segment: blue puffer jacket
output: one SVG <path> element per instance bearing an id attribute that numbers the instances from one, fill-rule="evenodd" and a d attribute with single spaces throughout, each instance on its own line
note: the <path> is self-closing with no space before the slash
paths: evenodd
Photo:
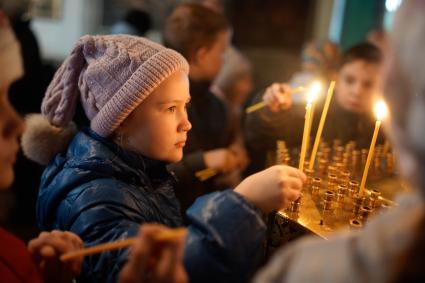
<path id="1" fill-rule="evenodd" d="M 65 155 L 58 155 L 44 171 L 37 206 L 37 219 L 40 227 L 44 230 L 58 229 L 71 231 L 79 235 L 87 246 L 133 236 L 137 233 L 140 224 L 146 222 L 157 222 L 173 227 L 182 225 L 182 219 L 179 213 L 179 204 L 173 189 L 173 178 L 167 171 L 164 163 L 148 159 L 139 155 L 123 150 L 110 141 L 99 136 L 89 129 L 84 129 L 75 136 Z M 189 231 L 185 246 L 184 263 L 191 282 L 244 282 L 255 270 L 261 258 L 262 245 L 266 228 L 258 210 L 235 192 L 228 190 L 207 195 L 198 199 L 192 207 L 188 209 L 187 216 L 190 222 Z M 128 249 L 124 249 L 87 257 L 84 262 L 83 271 L 79 282 L 115 282 L 121 268 L 127 259 Z"/>

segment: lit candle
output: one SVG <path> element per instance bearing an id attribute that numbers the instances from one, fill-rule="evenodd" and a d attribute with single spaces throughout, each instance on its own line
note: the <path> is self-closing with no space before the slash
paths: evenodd
<path id="1" fill-rule="evenodd" d="M 335 81 L 331 81 L 326 98 L 320 121 L 312 151 L 309 164 L 309 169 L 313 169 L 317 152 L 321 137 L 324 126 L 326 119 L 329 107 L 333 94 L 335 85 Z"/>
<path id="2" fill-rule="evenodd" d="M 300 170 L 303 170 L 304 166 L 304 162 L 307 150 L 308 145 L 311 126 L 311 122 L 313 118 L 312 115 L 312 106 L 320 91 L 321 87 L 320 83 L 316 82 L 312 85 L 311 89 L 308 94 L 307 99 L 306 111 L 304 127 L 303 134 L 301 150 L 300 154 L 299 167 Z"/>
<path id="3" fill-rule="evenodd" d="M 360 197 L 364 192 L 366 182 L 370 165 L 372 159 L 375 146 L 382 120 L 386 115 L 388 111 L 387 107 L 384 101 L 381 100 L 376 103 L 374 109 L 377 120 L 375 124 L 375 127 L 371 143 L 366 162 L 361 182 L 359 192 Z"/>

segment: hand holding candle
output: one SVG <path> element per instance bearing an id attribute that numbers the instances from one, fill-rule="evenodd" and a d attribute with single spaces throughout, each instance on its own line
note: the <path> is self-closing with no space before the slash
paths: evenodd
<path id="1" fill-rule="evenodd" d="M 366 182 L 369 169 L 373 155 L 375 146 L 382 121 L 383 118 L 385 118 L 388 112 L 388 109 L 384 101 L 380 100 L 380 101 L 376 102 L 374 108 L 375 114 L 377 118 L 373 135 L 371 143 L 366 162 L 361 182 L 359 191 L 359 195 L 362 195 L 364 192 Z"/>
<path id="2" fill-rule="evenodd" d="M 183 265 L 183 258 L 184 240 L 182 236 L 178 236 L 170 238 L 166 241 L 158 241 L 157 235 L 168 229 L 158 224 L 145 224 L 139 229 L 139 233 L 134 244 L 131 248 L 131 253 L 127 261 L 122 268 L 119 277 L 118 283 L 150 283 L 154 282 L 171 283 L 185 283 L 189 281 Z"/>
<path id="3" fill-rule="evenodd" d="M 282 105 L 288 105 L 281 99 L 283 94 L 288 91 L 291 95 L 301 93 L 306 90 L 302 86 L 295 88 L 291 89 L 290 87 L 284 84 L 274 84 L 267 89 L 263 97 L 263 101 L 252 105 L 246 108 L 246 114 L 251 113 L 263 108 L 268 105 L 274 110 L 274 112 L 278 111 L 278 110 L 282 109 Z M 285 90 L 285 88 L 289 88 L 289 90 Z"/>

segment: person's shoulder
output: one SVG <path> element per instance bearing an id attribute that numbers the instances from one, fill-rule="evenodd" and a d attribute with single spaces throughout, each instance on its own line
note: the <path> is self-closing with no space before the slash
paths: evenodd
<path id="1" fill-rule="evenodd" d="M 340 233 L 327 240 L 314 236 L 305 237 L 283 247 L 275 254 L 270 262 L 256 276 L 254 283 L 281 282 L 325 282 L 329 283 L 334 282 L 348 282 L 347 279 L 352 272 L 352 256 L 350 248 L 355 235 L 347 233 Z M 356 273 L 352 278 L 357 277 Z M 358 281 L 349 281 L 353 283 Z"/>
<path id="2" fill-rule="evenodd" d="M 407 248 L 414 239 L 414 232 L 424 217 L 425 211 L 425 204 L 421 196 L 415 192 L 400 194 L 396 199 L 396 207 L 393 207 L 387 211 L 370 219 L 363 230 L 362 236 L 359 240 L 359 246 L 363 249 L 365 253 L 370 250 L 371 246 L 377 247 L 381 245 L 383 257 L 386 255 L 397 254 Z"/>

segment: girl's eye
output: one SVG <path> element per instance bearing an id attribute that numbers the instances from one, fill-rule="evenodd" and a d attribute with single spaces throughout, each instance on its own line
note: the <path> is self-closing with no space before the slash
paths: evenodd
<path id="1" fill-rule="evenodd" d="M 167 112 L 172 113 L 174 113 L 176 110 L 176 106 L 170 106 L 172 107 L 167 108 Z"/>

